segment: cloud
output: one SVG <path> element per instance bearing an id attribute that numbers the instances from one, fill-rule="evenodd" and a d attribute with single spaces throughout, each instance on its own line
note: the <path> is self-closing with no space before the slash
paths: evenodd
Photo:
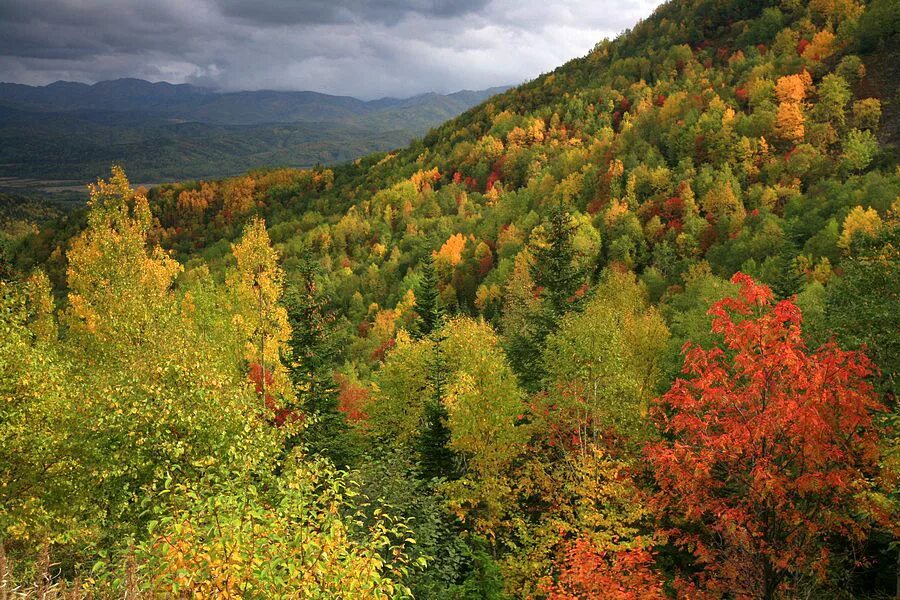
<path id="1" fill-rule="evenodd" d="M 243 0 L 218 0 L 218 4 L 226 15 L 238 17 L 252 23 L 264 24 L 279 24 L 304 25 L 362 21 L 388 24 L 411 14 L 443 18 L 457 18 L 478 10 L 488 4 L 489 0 L 309 0 L 299 2 L 292 0 L 258 0 L 254 2 Z"/>
<path id="2" fill-rule="evenodd" d="M 119 77 L 139 77 L 155 81 L 190 82 L 223 89 L 308 89 L 367 98 L 474 89 L 527 80 L 589 50 L 600 39 L 616 35 L 653 11 L 655 0 L 620 0 L 612 3 L 588 0 L 35 0 L 0 0 L 0 80 L 42 85 L 60 79 L 90 82 Z"/>

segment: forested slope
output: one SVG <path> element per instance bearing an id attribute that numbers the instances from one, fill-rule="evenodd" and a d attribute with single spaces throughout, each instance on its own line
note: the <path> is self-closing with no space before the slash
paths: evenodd
<path id="1" fill-rule="evenodd" d="M 538 598 L 879 598 L 894 593 L 897 549 L 898 220 L 900 213 L 895 69 L 900 8 L 895 0 L 672 1 L 615 41 L 443 124 L 408 148 L 329 169 L 252 171 L 228 180 L 166 185 L 135 194 L 119 169 L 95 190 L 89 215 L 6 235 L 0 427 L 4 542 L 24 581 L 45 543 L 70 583 L 79 576 L 101 595 L 130 587 L 150 593 L 273 595 L 305 592 L 309 597 Z"/>

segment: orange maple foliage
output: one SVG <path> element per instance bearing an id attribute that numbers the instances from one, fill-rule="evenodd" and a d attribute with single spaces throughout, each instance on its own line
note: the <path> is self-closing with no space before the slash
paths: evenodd
<path id="1" fill-rule="evenodd" d="M 739 296 L 715 303 L 708 313 L 713 316 L 713 331 L 724 337 L 724 348 L 705 349 L 686 343 L 683 375 L 656 404 L 653 415 L 664 441 L 649 444 L 645 450 L 659 487 L 650 504 L 663 522 L 679 524 L 662 532 L 675 545 L 691 552 L 714 586 L 742 597 L 771 598 L 785 591 L 793 574 L 825 574 L 830 562 L 827 540 L 832 536 L 859 542 L 867 533 L 860 499 L 865 493 L 878 462 L 878 438 L 871 413 L 882 408 L 867 380 L 874 370 L 866 356 L 829 345 L 808 353 L 801 335 L 801 312 L 790 299 L 774 304 L 771 290 L 739 272 L 731 281 L 741 286 Z"/>
<path id="2" fill-rule="evenodd" d="M 439 251 L 435 254 L 436 258 L 444 260 L 452 266 L 456 266 L 461 260 L 463 251 L 466 245 L 467 241 L 466 237 L 462 233 L 458 233 L 450 236 L 446 242 L 442 245 Z"/>
<path id="3" fill-rule="evenodd" d="M 641 548 L 631 549 L 614 552 L 604 552 L 597 549 L 589 540 L 582 538 L 572 544 L 566 554 L 566 560 L 562 567 L 558 581 L 549 591 L 548 600 L 574 600 L 603 598 L 609 600 L 663 600 L 667 598 L 663 588 L 663 581 L 660 575 L 653 570 L 653 557 L 649 550 Z"/>

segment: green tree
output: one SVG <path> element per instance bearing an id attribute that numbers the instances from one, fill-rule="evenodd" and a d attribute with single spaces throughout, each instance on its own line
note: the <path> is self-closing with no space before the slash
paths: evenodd
<path id="1" fill-rule="evenodd" d="M 338 466 L 347 466 L 350 462 L 353 451 L 348 437 L 349 430 L 345 417 L 338 409 L 338 389 L 334 377 L 337 355 L 333 316 L 328 309 L 328 298 L 321 292 L 317 282 L 322 270 L 311 253 L 305 252 L 293 270 L 292 282 L 285 295 L 285 306 L 291 331 L 289 372 L 297 402 L 291 408 L 311 417 L 310 422 L 304 429 L 302 437 L 309 449 L 327 456 Z M 291 440 L 289 447 L 298 441 Z"/>
<path id="2" fill-rule="evenodd" d="M 449 416 L 446 405 L 447 388 L 450 369 L 446 360 L 444 343 L 446 339 L 445 331 L 441 328 L 432 332 L 430 339 L 431 351 L 427 366 L 428 397 L 425 401 L 423 430 L 419 440 L 419 448 L 423 475 L 428 478 L 436 478 L 453 479 L 457 474 L 457 458 L 450 448 L 451 432 L 449 426 Z"/>
<path id="3" fill-rule="evenodd" d="M 433 257 L 429 252 L 424 260 L 420 279 L 415 289 L 417 323 L 417 336 L 424 337 L 430 335 L 438 325 L 443 314 L 440 302 L 438 277 Z"/>

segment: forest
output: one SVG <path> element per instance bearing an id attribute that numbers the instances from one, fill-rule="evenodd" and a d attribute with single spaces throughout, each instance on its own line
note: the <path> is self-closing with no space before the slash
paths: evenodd
<path id="1" fill-rule="evenodd" d="M 150 598 L 699 599 L 885 599 L 900 596 L 900 381 L 900 106 L 900 2 L 896 0 L 670 0 L 629 31 L 549 73 L 494 97 L 401 149 L 326 168 L 260 168 L 233 178 L 134 188 L 120 165 L 92 186 L 85 210 L 34 218 L 34 210 L 5 214 L 0 245 L 0 598 Z"/>

